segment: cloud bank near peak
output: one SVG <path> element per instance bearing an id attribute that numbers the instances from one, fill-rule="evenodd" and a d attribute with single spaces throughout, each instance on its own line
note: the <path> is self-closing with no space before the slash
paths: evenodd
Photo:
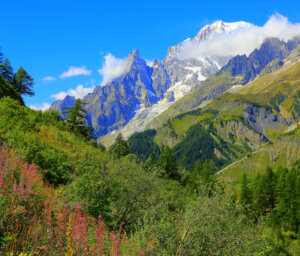
<path id="1" fill-rule="evenodd" d="M 207 56 L 217 56 L 222 57 L 229 56 L 242 55 L 244 54 L 249 55 L 254 50 L 259 47 L 267 37 L 276 37 L 282 40 L 287 41 L 295 36 L 300 35 L 300 23 L 290 23 L 287 18 L 279 14 L 274 14 L 269 19 L 262 27 L 254 26 L 236 31 L 230 34 L 223 34 L 216 36 L 211 40 L 196 42 L 185 41 L 182 46 L 182 49 L 178 57 L 180 59 L 199 58 Z"/>
<path id="2" fill-rule="evenodd" d="M 75 97 L 77 99 L 81 99 L 88 94 L 93 92 L 95 86 L 94 86 L 90 88 L 84 88 L 83 85 L 79 84 L 75 89 L 71 89 L 66 92 L 63 92 L 63 91 L 56 94 L 52 94 L 51 97 L 56 99 L 57 100 L 63 100 L 67 95 Z"/>
<path id="3" fill-rule="evenodd" d="M 114 79 L 120 77 L 120 76 L 129 72 L 131 67 L 132 61 L 129 57 L 127 57 L 123 59 L 117 58 L 110 53 L 104 56 L 104 63 L 101 69 L 98 69 L 98 71 L 103 78 L 103 82 L 102 83 L 103 85 L 110 82 Z"/>

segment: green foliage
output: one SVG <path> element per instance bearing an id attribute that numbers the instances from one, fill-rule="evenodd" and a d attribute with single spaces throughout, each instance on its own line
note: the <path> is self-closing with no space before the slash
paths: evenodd
<path id="1" fill-rule="evenodd" d="M 200 123 L 198 123 L 190 128 L 187 133 L 183 140 L 174 147 L 173 151 L 179 165 L 184 167 L 188 170 L 191 170 L 194 166 L 197 160 L 203 162 L 207 159 L 212 160 L 217 166 L 221 166 L 224 162 L 223 160 L 217 158 L 214 153 L 215 148 L 220 149 L 218 150 L 223 151 L 220 146 L 219 146 L 211 135 L 209 131 L 204 128 Z"/>
<path id="2" fill-rule="evenodd" d="M 295 232 L 295 236 L 296 238 L 299 231 L 300 223 L 300 218 L 299 214 L 300 210 L 300 171 L 298 162 L 296 162 L 293 168 L 289 170 L 286 168 L 279 168 L 275 174 L 269 166 L 266 170 L 265 173 L 257 175 L 252 184 L 252 189 L 249 189 L 244 177 L 241 186 L 241 195 L 240 200 L 241 204 L 245 206 L 247 205 L 255 211 L 256 217 L 268 214 L 268 223 L 276 229 L 280 229 L 284 231 L 290 231 Z M 247 196 L 252 194 L 254 197 Z"/>
<path id="3" fill-rule="evenodd" d="M 0 66 L 0 73 L 2 76 L 8 83 L 13 84 L 14 84 L 15 80 L 14 79 L 15 75 L 14 77 L 14 72 L 10 62 L 8 59 L 9 58 L 5 58 L 3 62 Z"/>
<path id="4" fill-rule="evenodd" d="M 262 215 L 267 213 L 271 211 L 271 209 L 273 209 L 275 205 L 275 193 L 276 177 L 273 171 L 270 167 L 268 167 L 263 175 L 258 174 L 255 180 L 255 189 L 253 195 L 255 204 L 254 205 L 255 208 L 258 213 Z"/>
<path id="5" fill-rule="evenodd" d="M 252 194 L 250 188 L 248 187 L 248 183 L 246 173 L 244 173 L 241 185 L 240 204 L 241 202 L 242 206 L 246 208 L 250 203 L 251 205 L 252 199 Z"/>
<path id="6" fill-rule="evenodd" d="M 205 190 L 205 194 L 210 195 L 214 192 L 216 183 L 216 179 L 214 175 L 217 170 L 217 168 L 212 161 L 208 160 L 205 160 L 203 164 L 199 159 L 195 165 L 192 172 L 190 174 L 187 179 L 186 186 L 188 187 L 197 193 L 204 193 Z"/>
<path id="7" fill-rule="evenodd" d="M 18 152 L 24 156 L 27 162 L 33 162 L 39 165 L 44 170 L 44 177 L 51 183 L 57 185 L 66 183 L 73 179 L 75 174 L 76 175 L 90 169 L 94 169 L 101 161 L 102 150 L 95 147 L 93 142 L 85 142 L 82 137 L 79 137 L 72 133 L 67 131 L 68 130 L 64 121 L 60 118 L 58 113 L 52 110 L 48 112 L 35 111 L 20 105 L 19 103 L 7 97 L 0 100 L 0 139 L 7 142 L 11 145 L 14 145 Z"/>
<path id="8" fill-rule="evenodd" d="M 130 153 L 136 154 L 142 161 L 146 161 L 150 154 L 157 160 L 160 154 L 160 150 L 157 144 L 154 143 L 154 136 L 156 135 L 156 131 L 154 130 L 145 130 L 145 131 L 138 133 L 134 134 L 128 139 L 128 143 L 130 148 Z"/>
<path id="9" fill-rule="evenodd" d="M 9 96 L 15 99 L 21 99 L 20 95 L 26 95 L 33 96 L 34 92 L 32 91 L 32 87 L 34 83 L 32 78 L 21 66 L 15 74 L 13 68 L 10 63 L 10 62 L 6 56 L 3 62 L 3 55 L 0 48 L 0 80 L 4 79 L 4 81 L 0 81 L 0 89 L 1 89 L 0 93 L 0 97 L 7 96 Z M 9 88 L 1 88 L 5 82 L 9 84 L 5 86 Z M 16 91 L 10 92 L 13 90 L 9 87 L 14 87 L 12 88 Z M 23 103 L 22 99 L 20 101 Z M 9 93 L 6 92 L 9 91 Z"/>
<path id="10" fill-rule="evenodd" d="M 20 67 L 14 76 L 14 80 L 13 84 L 16 90 L 18 91 L 20 95 L 23 95 L 34 96 L 34 92 L 33 92 L 32 88 L 34 84 L 33 79 L 22 67 Z"/>
<path id="11" fill-rule="evenodd" d="M 143 168 L 147 171 L 151 171 L 152 170 L 157 166 L 157 162 L 155 158 L 153 157 L 151 153 L 150 153 L 149 157 L 147 159 L 143 164 Z"/>
<path id="12" fill-rule="evenodd" d="M 111 155 L 112 157 L 117 159 L 124 156 L 128 155 L 130 151 L 128 143 L 125 141 L 122 135 L 123 134 L 119 134 L 115 140 L 115 142 L 110 146 L 108 151 Z"/>
<path id="13" fill-rule="evenodd" d="M 14 89 L 14 87 L 10 84 L 0 75 L 0 98 L 7 97 L 9 97 L 18 101 L 23 105 L 24 105 L 24 103 L 21 97 L 18 92 Z"/>
<path id="14" fill-rule="evenodd" d="M 189 200 L 178 224 L 178 233 L 179 241 L 176 249 L 177 255 L 267 255 L 276 245 L 272 240 L 267 238 L 266 233 L 268 233 L 264 226 L 264 221 L 262 220 L 257 224 L 253 224 L 242 211 L 233 204 L 229 195 L 217 190 L 216 189 L 212 195 L 201 194 L 198 196 Z"/>
<path id="15" fill-rule="evenodd" d="M 85 104 L 81 99 L 77 99 L 73 107 L 66 107 L 62 113 L 66 115 L 65 121 L 69 130 L 73 132 L 78 135 L 82 136 L 86 139 L 90 139 L 91 137 L 92 129 L 89 125 L 85 125 L 86 113 L 83 107 L 81 107 Z"/>
<path id="16" fill-rule="evenodd" d="M 145 218 L 161 218 L 162 214 L 170 209 L 177 210 L 181 208 L 184 195 L 183 188 L 176 182 L 160 178 L 161 172 L 156 169 L 149 172 L 143 168 L 137 163 L 137 159 L 132 155 L 128 155 L 122 158 L 112 160 L 97 170 L 90 171 L 78 178 L 73 183 L 69 185 L 65 193 L 66 199 L 79 202 L 88 209 L 89 214 L 96 217 L 101 213 L 104 218 L 111 228 L 115 228 L 121 225 L 126 231 L 130 231 L 135 230 L 135 225 L 141 220 Z"/>
<path id="17" fill-rule="evenodd" d="M 164 170 L 165 170 L 167 177 L 169 177 L 171 179 L 180 180 L 180 176 L 181 177 L 178 171 L 178 167 L 177 164 L 176 159 L 173 154 L 171 149 L 167 146 L 164 149 L 163 153 L 160 156 L 157 163 L 159 167 L 160 167 Z"/>
<path id="18" fill-rule="evenodd" d="M 270 105 L 279 112 L 280 111 L 279 106 L 285 99 L 285 97 L 280 93 L 276 95 L 271 99 L 270 100 Z"/>

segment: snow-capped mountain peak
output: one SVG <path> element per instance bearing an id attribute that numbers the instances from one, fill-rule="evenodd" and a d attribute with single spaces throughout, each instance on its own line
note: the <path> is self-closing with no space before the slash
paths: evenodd
<path id="1" fill-rule="evenodd" d="M 228 23 L 221 21 L 217 21 L 210 25 L 207 25 L 200 30 L 197 34 L 197 35 L 191 40 L 195 42 L 203 40 L 207 40 L 212 39 L 215 35 L 222 34 L 228 34 L 237 31 L 237 30 L 250 28 L 253 24 L 242 21 L 236 22 Z"/>

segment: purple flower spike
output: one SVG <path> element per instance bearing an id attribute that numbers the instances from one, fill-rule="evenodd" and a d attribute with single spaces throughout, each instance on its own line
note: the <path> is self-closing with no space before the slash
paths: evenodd
<path id="1" fill-rule="evenodd" d="M 18 191 L 19 185 L 14 185 L 13 187 L 13 191 L 16 192 Z"/>

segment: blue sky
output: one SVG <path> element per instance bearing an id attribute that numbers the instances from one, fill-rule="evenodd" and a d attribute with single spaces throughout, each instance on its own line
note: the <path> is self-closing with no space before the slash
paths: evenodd
<path id="1" fill-rule="evenodd" d="M 220 20 L 231 22 L 243 20 L 260 26 L 264 25 L 271 15 L 278 13 L 288 18 L 290 22 L 295 23 L 300 22 L 300 0 L 279 1 L 275 0 L 245 1 L 175 1 L 152 0 L 148 1 L 89 1 L 23 0 L 1 0 L 0 44 L 2 51 L 9 59 L 15 69 L 22 65 L 31 74 L 35 81 L 34 91 L 37 94 L 33 97 L 25 97 L 26 105 L 40 107 L 45 103 L 52 103 L 55 99 L 51 95 L 67 91 L 81 85 L 85 88 L 89 88 L 102 82 L 102 77 L 98 71 L 103 65 L 104 57 L 109 53 L 119 58 L 125 58 L 132 49 L 138 48 L 142 57 L 151 60 L 164 58 L 167 52 L 167 48 L 189 37 L 193 37 L 204 25 Z M 53 77 L 57 80 L 49 81 L 44 81 L 44 77 Z M 70 76 L 77 73 L 82 73 L 82 75 Z"/>

